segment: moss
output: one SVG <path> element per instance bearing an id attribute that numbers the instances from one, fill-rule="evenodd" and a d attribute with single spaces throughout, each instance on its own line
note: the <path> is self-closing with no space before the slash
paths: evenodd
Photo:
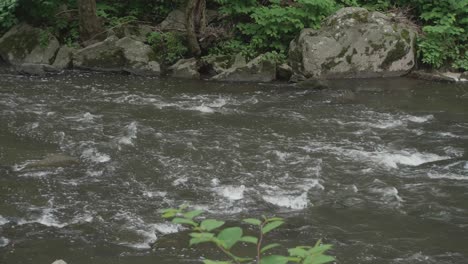
<path id="1" fill-rule="evenodd" d="M 21 31 L 16 34 L 11 35 L 5 38 L 0 45 L 0 54 L 7 54 L 11 53 L 16 58 L 24 59 L 35 47 L 39 45 L 40 31 L 32 30 L 28 32 Z"/>
<path id="2" fill-rule="evenodd" d="M 393 49 L 390 51 L 388 53 L 382 64 L 382 68 L 384 69 L 388 69 L 392 64 L 392 63 L 401 59 L 405 56 L 406 56 L 407 52 L 406 46 L 403 41 L 398 41 Z"/>
<path id="3" fill-rule="evenodd" d="M 348 47 L 344 47 L 337 56 L 339 58 L 343 58 L 347 52 L 349 48 L 349 45 Z"/>
<path id="4" fill-rule="evenodd" d="M 361 23 L 368 23 L 368 12 L 355 12 L 351 14 L 351 17 L 357 21 Z"/>
<path id="5" fill-rule="evenodd" d="M 321 66 L 322 71 L 328 71 L 332 69 L 337 65 L 341 62 L 340 61 L 336 61 L 335 58 L 332 58 L 328 59 L 325 63 L 324 62 Z"/>
<path id="6" fill-rule="evenodd" d="M 89 58 L 87 57 L 85 58 L 83 66 L 89 67 L 104 68 L 114 68 L 121 67 L 125 65 L 127 61 L 126 61 L 123 50 L 119 49 L 110 49 L 112 50 L 105 51 L 101 53 L 97 56 L 94 58 Z"/>
<path id="7" fill-rule="evenodd" d="M 357 54 L 358 53 L 356 49 L 354 47 L 352 54 L 348 54 L 350 55 L 346 56 L 346 60 L 348 63 L 349 64 L 353 63 L 352 62 L 352 60 L 353 56 Z"/>
<path id="8" fill-rule="evenodd" d="M 378 44 L 371 41 L 369 41 L 369 45 L 371 46 L 374 51 L 383 49 L 385 48 L 385 44 L 384 43 Z"/>
<path id="9" fill-rule="evenodd" d="M 401 32 L 401 36 L 408 45 L 410 45 L 411 44 L 411 40 L 410 33 L 407 29 L 403 29 Z"/>

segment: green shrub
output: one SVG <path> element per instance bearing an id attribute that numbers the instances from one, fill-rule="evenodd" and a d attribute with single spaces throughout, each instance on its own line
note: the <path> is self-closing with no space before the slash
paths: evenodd
<path id="1" fill-rule="evenodd" d="M 172 32 L 152 32 L 148 37 L 147 41 L 151 45 L 157 56 L 158 60 L 166 64 L 173 64 L 178 60 L 183 58 L 188 52 L 187 46 L 185 42 L 185 35 Z"/>
<path id="2" fill-rule="evenodd" d="M 258 234 L 257 236 L 244 235 L 244 230 L 240 227 L 228 227 L 221 229 L 226 223 L 215 219 L 209 219 L 199 220 L 199 216 L 204 212 L 201 210 L 188 211 L 186 206 L 183 206 L 178 209 L 169 209 L 163 210 L 163 218 L 171 219 L 172 223 L 184 225 L 191 229 L 189 246 L 192 246 L 204 243 L 210 244 L 217 248 L 226 255 L 227 260 L 221 261 L 217 261 L 206 259 L 202 262 L 206 264 L 256 263 L 259 264 L 285 264 L 290 262 L 308 264 L 321 264 L 333 262 L 335 258 L 325 254 L 331 247 L 331 245 L 323 245 L 320 240 L 313 247 L 309 246 L 300 246 L 288 249 L 288 255 L 281 255 L 269 254 L 270 250 L 277 249 L 282 246 L 277 243 L 265 244 L 267 234 L 284 224 L 284 219 L 275 217 L 269 218 L 264 216 L 262 220 L 250 218 L 242 221 L 257 230 Z M 233 248 L 242 244 L 254 248 L 255 256 L 241 257 L 233 253 Z"/>
<path id="3" fill-rule="evenodd" d="M 14 14 L 14 12 L 17 6 L 18 2 L 18 0 L 4 0 L 0 1 L 0 34 L 7 30 L 18 22 Z"/>
<path id="4" fill-rule="evenodd" d="M 275 0 L 269 0 L 267 4 L 263 5 L 260 3 L 266 1 L 256 1 L 252 0 L 244 1 L 240 1 L 216 0 L 222 5 L 220 11 L 234 19 L 240 21 L 237 25 L 239 32 L 244 36 L 243 40 L 250 46 L 247 50 L 254 50 L 256 54 L 262 53 L 270 51 L 275 51 L 280 54 L 285 54 L 290 42 L 303 28 L 307 27 L 318 28 L 322 20 L 332 12 L 336 6 L 334 0 L 296 0 L 287 5 L 282 4 L 285 1 Z"/>

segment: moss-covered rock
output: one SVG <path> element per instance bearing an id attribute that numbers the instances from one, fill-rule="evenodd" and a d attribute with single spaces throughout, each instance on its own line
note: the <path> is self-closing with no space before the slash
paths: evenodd
<path id="1" fill-rule="evenodd" d="M 199 70 L 200 63 L 195 58 L 191 58 L 189 59 L 182 59 L 170 67 L 169 68 L 172 77 L 186 79 L 200 79 L 200 75 Z"/>
<path id="2" fill-rule="evenodd" d="M 18 65 L 26 63 L 51 64 L 60 46 L 58 40 L 49 33 L 37 28 L 32 27 L 26 24 L 19 24 L 8 31 L 0 40 L 0 57 L 6 62 L 12 65 Z"/>
<path id="3" fill-rule="evenodd" d="M 151 47 L 141 42 L 129 37 L 125 37 L 119 40 L 116 36 L 112 36 L 101 42 L 99 42 L 79 50 L 73 55 L 73 64 L 76 68 L 99 71 L 127 72 L 138 75 L 148 75 L 159 76 L 161 71 L 159 63 L 153 60 L 155 56 Z"/>
<path id="4" fill-rule="evenodd" d="M 271 61 L 267 59 L 262 55 L 245 64 L 241 63 L 236 63 L 230 68 L 211 78 L 213 80 L 223 81 L 246 82 L 270 82 L 276 80 L 276 63 Z"/>
<path id="5" fill-rule="evenodd" d="M 304 29 L 296 39 L 291 42 L 289 52 L 289 63 L 293 68 L 296 75 L 302 75 L 306 77 L 321 78 L 360 78 L 369 77 L 400 76 L 410 71 L 415 66 L 415 56 L 414 45 L 416 34 L 411 28 L 379 12 L 371 12 L 363 8 L 342 8 L 327 19 L 319 31 Z"/>

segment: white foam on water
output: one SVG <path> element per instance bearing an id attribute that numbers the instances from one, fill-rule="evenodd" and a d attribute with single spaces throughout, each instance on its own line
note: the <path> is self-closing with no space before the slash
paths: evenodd
<path id="1" fill-rule="evenodd" d="M 50 208 L 46 208 L 38 218 L 30 220 L 26 220 L 22 219 L 17 222 L 18 225 L 23 225 L 27 224 L 36 223 L 46 226 L 51 227 L 62 228 L 68 225 L 63 223 L 58 222 L 58 221 L 54 215 L 53 216 L 54 209 Z"/>
<path id="2" fill-rule="evenodd" d="M 230 200 L 235 201 L 240 200 L 244 198 L 244 192 L 246 188 L 244 185 L 239 185 L 241 186 L 224 186 L 215 188 L 215 190 L 219 195 L 224 197 Z"/>
<path id="3" fill-rule="evenodd" d="M 263 200 L 264 200 L 269 203 L 281 207 L 297 210 L 305 209 L 309 204 L 308 199 L 307 192 L 305 192 L 298 196 L 288 195 L 264 195 L 262 196 Z"/>
<path id="4" fill-rule="evenodd" d="M 131 122 L 126 128 L 126 136 L 120 138 L 118 142 L 119 144 L 124 145 L 129 145 L 133 146 L 133 139 L 136 139 L 137 137 L 138 128 L 137 126 L 137 122 Z"/>
<path id="5" fill-rule="evenodd" d="M 218 186 L 219 186 L 220 182 L 221 181 L 217 178 L 213 178 L 211 181 L 211 186 L 215 187 Z"/>
<path id="6" fill-rule="evenodd" d="M 143 195 L 150 198 L 157 197 L 165 197 L 167 196 L 167 192 L 161 191 L 152 192 L 150 191 L 145 191 L 144 190 Z"/>
<path id="7" fill-rule="evenodd" d="M 173 181 L 172 185 L 175 186 L 183 185 L 188 182 L 188 178 L 186 177 L 182 177 L 180 178 L 179 178 Z"/>
<path id="8" fill-rule="evenodd" d="M 23 177 L 38 178 L 43 178 L 54 173 L 50 172 L 51 171 L 33 171 L 31 172 L 26 172 L 19 175 L 19 177 Z"/>
<path id="9" fill-rule="evenodd" d="M 217 98 L 219 99 L 215 99 L 212 103 L 207 104 L 207 106 L 215 108 L 220 108 L 226 105 L 227 103 L 227 101 L 226 100 L 222 98 Z"/>
<path id="10" fill-rule="evenodd" d="M 440 132 L 436 134 L 440 135 L 438 136 L 453 138 L 459 138 L 461 137 L 450 132 Z"/>
<path id="11" fill-rule="evenodd" d="M 2 216 L 0 214 L 0 226 L 4 225 L 10 222 L 8 221 L 10 220 L 8 220 Z"/>
<path id="12" fill-rule="evenodd" d="M 464 168 L 466 170 L 468 170 L 468 162 L 466 162 Z"/>
<path id="13" fill-rule="evenodd" d="M 430 172 L 427 174 L 430 179 L 440 179 L 457 180 L 468 180 L 468 176 L 465 176 L 453 173 L 438 173 Z"/>
<path id="14" fill-rule="evenodd" d="M 399 196 L 399 192 L 397 188 L 393 187 L 385 187 L 381 188 L 372 188 L 369 190 L 373 193 L 381 194 L 383 196 L 384 200 L 391 202 L 391 201 L 395 200 L 399 203 L 405 201 Z"/>
<path id="15" fill-rule="evenodd" d="M 213 113 L 216 111 L 210 107 L 209 107 L 205 105 L 200 105 L 202 106 L 198 106 L 189 108 L 189 110 L 200 111 L 198 112 L 207 113 Z"/>
<path id="16" fill-rule="evenodd" d="M 4 237 L 0 237 L 0 247 L 6 247 L 10 242 L 10 240 Z"/>
<path id="17" fill-rule="evenodd" d="M 85 150 L 82 153 L 81 157 L 87 160 L 97 163 L 104 163 L 110 161 L 111 159 L 109 155 L 98 152 L 95 148 L 89 148 Z"/>
<path id="18" fill-rule="evenodd" d="M 445 156 L 440 156 L 436 154 L 428 153 L 423 153 L 412 150 L 389 151 L 375 152 L 369 152 L 358 150 L 349 150 L 348 155 L 357 159 L 364 159 L 373 161 L 388 167 L 396 169 L 400 165 L 413 166 L 417 166 L 421 165 L 425 163 L 448 159 L 451 157 Z"/>
<path id="19" fill-rule="evenodd" d="M 408 120 L 415 123 L 424 123 L 429 121 L 435 118 L 434 117 L 433 115 L 427 115 L 425 116 L 407 116 L 407 120 Z"/>

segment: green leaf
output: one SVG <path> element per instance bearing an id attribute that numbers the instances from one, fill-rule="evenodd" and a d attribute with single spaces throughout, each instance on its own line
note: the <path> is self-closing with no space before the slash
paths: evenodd
<path id="1" fill-rule="evenodd" d="M 222 246 L 226 249 L 229 249 L 237 243 L 241 239 L 242 235 L 243 232 L 241 228 L 237 227 L 230 227 L 232 228 L 227 228 L 223 230 L 218 234 L 217 238 L 222 242 Z"/>
<path id="2" fill-rule="evenodd" d="M 202 243 L 211 242 L 212 242 L 212 238 L 204 237 L 196 237 L 191 239 L 190 238 L 189 244 L 190 246 Z"/>
<path id="3" fill-rule="evenodd" d="M 312 255 L 306 258 L 303 263 L 306 264 L 322 264 L 329 263 L 335 261 L 335 258 L 330 256 L 324 255 L 320 255 L 316 256 Z"/>
<path id="4" fill-rule="evenodd" d="M 203 263 L 206 264 L 232 264 L 232 262 L 228 261 L 218 261 L 208 260 L 204 260 Z"/>
<path id="5" fill-rule="evenodd" d="M 277 228 L 283 224 L 285 223 L 282 221 L 274 221 L 272 222 L 271 222 L 266 225 L 262 228 L 262 233 L 265 234 Z"/>
<path id="6" fill-rule="evenodd" d="M 274 244 L 270 244 L 266 246 L 261 249 L 261 253 L 263 253 L 269 250 L 277 247 L 281 245 L 277 243 L 272 243 Z"/>
<path id="7" fill-rule="evenodd" d="M 260 220 L 252 218 L 250 218 L 242 220 L 246 223 L 253 225 L 260 226 L 262 222 Z"/>
<path id="8" fill-rule="evenodd" d="M 166 209 L 162 210 L 162 217 L 168 219 L 166 218 L 171 218 L 176 216 L 179 211 L 178 209 L 168 208 L 170 209 Z"/>
<path id="9" fill-rule="evenodd" d="M 191 211 L 184 214 L 184 217 L 188 219 L 193 219 L 193 218 L 198 216 L 204 212 L 201 210 L 193 210 L 195 211 Z"/>
<path id="10" fill-rule="evenodd" d="M 260 264 L 287 264 L 288 260 L 288 258 L 284 256 L 276 255 L 270 255 L 272 256 L 267 256 L 261 259 L 261 260 Z"/>
<path id="11" fill-rule="evenodd" d="M 183 218 L 174 218 L 172 221 L 172 223 L 177 224 L 186 224 L 194 226 L 197 226 L 197 223 L 191 220 Z"/>
<path id="12" fill-rule="evenodd" d="M 298 247 L 295 248 L 289 249 L 288 248 L 288 253 L 289 251 L 290 256 L 294 256 L 302 258 L 305 258 L 307 256 L 308 252 L 308 251 L 302 248 Z"/>
<path id="13" fill-rule="evenodd" d="M 225 223 L 224 221 L 220 221 L 213 219 L 209 219 L 202 221 L 200 227 L 202 230 L 211 231 L 224 225 Z"/>
<path id="14" fill-rule="evenodd" d="M 258 239 L 256 237 L 250 236 L 246 236 L 242 237 L 240 241 L 248 243 L 255 244 L 255 246 L 258 242 Z"/>
<path id="15" fill-rule="evenodd" d="M 214 237 L 214 234 L 212 233 L 190 233 L 190 236 L 194 238 L 206 237 L 210 238 Z"/>
<path id="16" fill-rule="evenodd" d="M 282 221 L 285 219 L 277 217 L 272 217 L 274 218 L 270 218 L 265 221 L 269 222 L 278 221 Z"/>

